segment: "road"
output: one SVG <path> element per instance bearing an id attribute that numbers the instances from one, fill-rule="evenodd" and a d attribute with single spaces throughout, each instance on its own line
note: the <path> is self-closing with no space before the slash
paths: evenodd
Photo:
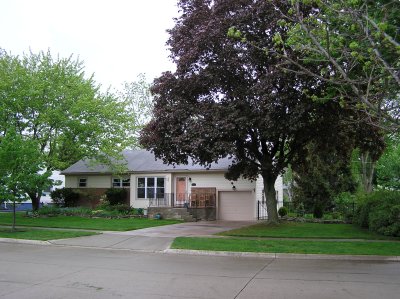
<path id="1" fill-rule="evenodd" d="M 309 260 L 198 256 L 135 252 L 123 250 L 49 246 L 0 243 L 0 298 L 83 298 L 87 299 L 92 298 L 264 298 L 327 299 L 331 298 L 398 299 L 400 292 L 400 263 L 396 262 Z"/>

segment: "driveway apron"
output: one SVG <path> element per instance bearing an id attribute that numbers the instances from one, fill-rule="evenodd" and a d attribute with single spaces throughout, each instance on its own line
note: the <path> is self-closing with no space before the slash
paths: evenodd
<path id="1" fill-rule="evenodd" d="M 158 252 L 163 251 L 169 248 L 174 238 L 184 236 L 207 236 L 221 232 L 254 224 L 256 222 L 242 221 L 238 222 L 230 221 L 200 221 L 161 226 L 122 232 L 116 232 L 106 231 L 98 235 L 50 241 L 52 244 L 62 246 L 71 246 L 116 249 L 121 249 L 148 252 Z"/>

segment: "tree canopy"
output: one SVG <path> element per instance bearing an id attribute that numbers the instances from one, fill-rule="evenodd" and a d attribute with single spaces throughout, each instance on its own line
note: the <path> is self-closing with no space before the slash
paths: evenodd
<path id="1" fill-rule="evenodd" d="M 324 129 L 331 124 L 332 118 L 327 121 L 324 115 L 337 115 L 331 112 L 342 108 L 336 103 L 324 105 L 311 99 L 310 94 L 318 95 L 324 88 L 324 82 L 296 72 L 289 72 L 278 67 L 283 61 L 281 57 L 274 55 L 266 55 L 263 49 L 273 47 L 275 43 L 274 37 L 278 33 L 282 36 L 286 36 L 287 28 L 278 25 L 281 15 L 271 2 L 263 0 L 208 1 L 182 0 L 178 2 L 182 13 L 170 33 L 168 44 L 171 50 L 171 57 L 178 67 L 175 73 L 167 72 L 155 80 L 152 90 L 155 100 L 152 121 L 143 129 L 140 141 L 144 146 L 169 163 L 187 163 L 189 155 L 194 161 L 206 165 L 228 155 L 233 161 L 226 176 L 234 180 L 241 176 L 255 180 L 259 174 L 263 177 L 269 219 L 274 222 L 278 220 L 274 185 L 275 179 L 296 156 L 299 164 L 304 155 L 305 146 L 309 141 L 325 134 Z M 226 33 L 233 26 L 247 37 L 245 41 L 230 38 Z M 263 43 L 260 47 L 252 47 L 247 41 L 255 41 Z"/>
<path id="2" fill-rule="evenodd" d="M 85 76 L 83 62 L 71 58 L 53 58 L 50 52 L 30 53 L 21 57 L 12 55 L 4 51 L 0 51 L 0 136 L 6 136 L 9 131 L 13 130 L 25 140 L 29 140 L 37 142 L 42 159 L 44 170 L 61 170 L 85 157 L 95 159 L 106 162 L 113 158 L 117 158 L 122 149 L 133 142 L 127 137 L 132 119 L 130 114 L 126 111 L 123 103 L 118 102 L 115 96 L 108 92 L 102 92 L 92 77 Z M 43 186 L 37 185 L 36 187 L 25 191 L 30 195 L 34 209 L 38 207 Z"/>
<path id="3" fill-rule="evenodd" d="M 400 126 L 400 70 L 400 45 L 399 38 L 400 18 L 400 2 L 388 0 L 373 1 L 369 0 L 299 0 L 297 1 L 283 1 L 290 5 L 289 10 L 284 11 L 276 4 L 276 8 L 282 13 L 282 19 L 278 22 L 282 26 L 288 26 L 289 30 L 287 35 L 283 37 L 277 33 L 275 37 L 275 53 L 284 58 L 283 69 L 290 65 L 291 70 L 306 74 L 328 83 L 328 88 L 319 100 L 332 100 L 340 102 L 342 106 L 347 106 L 364 112 L 365 119 L 377 126 L 398 130 Z M 287 55 L 293 51 L 298 55 Z"/>

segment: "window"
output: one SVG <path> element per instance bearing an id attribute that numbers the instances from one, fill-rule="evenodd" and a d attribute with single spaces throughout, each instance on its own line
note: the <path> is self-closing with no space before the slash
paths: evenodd
<path id="1" fill-rule="evenodd" d="M 137 198 L 163 198 L 164 196 L 165 184 L 165 178 L 161 177 L 141 177 L 137 178 Z"/>
<path id="2" fill-rule="evenodd" d="M 130 179 L 128 178 L 113 178 L 112 187 L 120 188 L 121 187 L 129 187 L 130 185 Z"/>
<path id="3" fill-rule="evenodd" d="M 87 178 L 79 178 L 78 182 L 78 186 L 81 187 L 87 187 Z"/>

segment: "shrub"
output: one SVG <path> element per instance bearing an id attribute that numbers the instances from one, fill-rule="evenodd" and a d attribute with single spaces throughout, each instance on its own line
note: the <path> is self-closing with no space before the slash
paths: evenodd
<path id="1" fill-rule="evenodd" d="M 323 211 L 324 213 L 322 206 L 323 205 L 321 205 L 317 203 L 316 203 L 313 208 L 313 215 L 315 218 L 320 219 L 323 217 Z"/>
<path id="2" fill-rule="evenodd" d="M 47 205 L 42 207 L 35 212 L 36 215 L 41 216 L 56 216 L 61 214 L 61 209 L 59 208 L 60 207 Z"/>
<path id="3" fill-rule="evenodd" d="M 279 208 L 278 213 L 280 217 L 283 217 L 287 215 L 288 213 L 288 209 L 285 207 L 283 206 Z"/>
<path id="4" fill-rule="evenodd" d="M 111 188 L 107 190 L 105 194 L 106 195 L 106 199 L 110 205 L 121 205 L 125 204 L 127 195 L 127 193 L 126 189 L 120 188 Z"/>
<path id="5" fill-rule="evenodd" d="M 364 196 L 359 199 L 358 207 L 355 216 L 356 223 L 363 227 L 367 228 L 380 234 L 391 236 L 400 236 L 400 192 L 396 191 L 377 191 Z"/>
<path id="6" fill-rule="evenodd" d="M 57 189 L 53 191 L 52 191 L 50 195 L 54 204 L 59 207 L 76 207 L 79 201 L 80 197 L 79 193 L 78 193 L 74 191 L 70 188 L 60 188 L 62 189 Z"/>

